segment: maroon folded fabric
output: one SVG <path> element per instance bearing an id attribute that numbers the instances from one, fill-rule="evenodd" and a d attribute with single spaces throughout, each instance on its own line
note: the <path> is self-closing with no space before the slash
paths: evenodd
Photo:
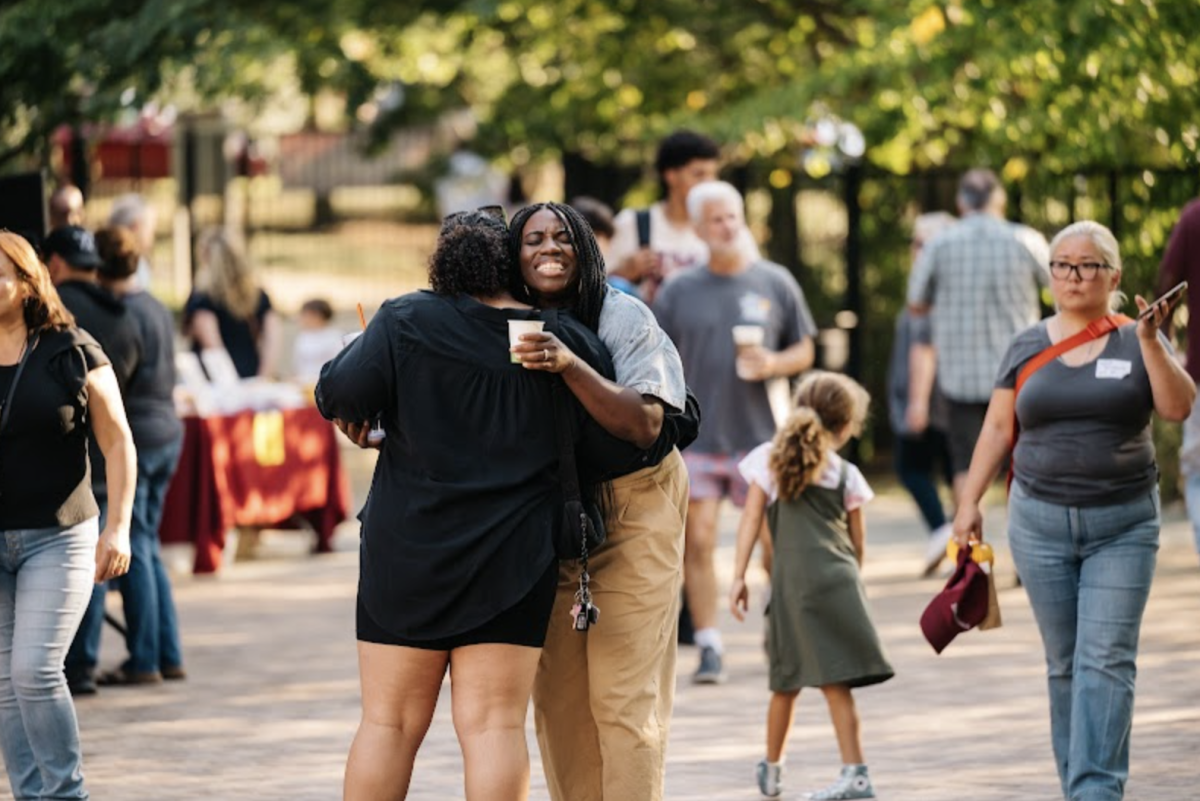
<path id="1" fill-rule="evenodd" d="M 957 635 L 978 625 L 985 619 L 988 611 L 988 577 L 981 567 L 970 558 L 972 548 L 959 548 L 956 568 L 944 588 L 928 605 L 920 619 L 920 625 L 924 636 L 939 655 Z"/>

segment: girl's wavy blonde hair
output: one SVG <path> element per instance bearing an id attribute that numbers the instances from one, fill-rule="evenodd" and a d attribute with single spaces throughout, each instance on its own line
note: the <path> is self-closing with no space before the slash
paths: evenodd
<path id="1" fill-rule="evenodd" d="M 780 500 L 793 501 L 819 476 L 824 467 L 835 437 L 849 426 L 860 427 L 866 418 L 870 399 L 866 389 L 845 375 L 815 370 L 802 380 L 796 392 L 794 401 L 796 407 L 775 437 L 769 459 L 769 467 L 775 479 Z"/>
<path id="2" fill-rule="evenodd" d="M 197 249 L 201 268 L 198 272 L 196 284 L 198 289 L 206 293 L 215 301 L 226 308 L 233 316 L 243 320 L 253 320 L 259 303 L 260 289 L 244 256 L 233 244 L 224 230 L 215 227 L 204 232 L 199 239 Z"/>

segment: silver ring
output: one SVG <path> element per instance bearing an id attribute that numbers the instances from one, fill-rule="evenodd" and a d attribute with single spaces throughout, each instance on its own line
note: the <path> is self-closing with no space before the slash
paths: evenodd
<path id="1" fill-rule="evenodd" d="M 548 361 L 549 359 L 548 349 L 544 349 L 543 352 L 543 357 L 542 361 Z"/>

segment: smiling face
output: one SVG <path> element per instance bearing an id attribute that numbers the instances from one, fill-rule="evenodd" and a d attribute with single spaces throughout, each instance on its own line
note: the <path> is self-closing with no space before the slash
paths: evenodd
<path id="1" fill-rule="evenodd" d="M 522 279 L 534 294 L 539 302 L 561 304 L 565 303 L 578 288 L 579 274 L 576 252 L 570 231 L 562 220 L 550 208 L 542 208 L 529 217 L 522 231 L 519 258 Z"/>
<path id="2" fill-rule="evenodd" d="M 1080 235 L 1068 237 L 1058 244 L 1051 256 L 1052 293 L 1057 307 L 1062 310 L 1092 316 L 1102 316 L 1108 313 L 1110 294 L 1118 288 L 1121 273 L 1105 264 L 1105 258 L 1089 236 Z M 1085 280 L 1089 273 L 1094 273 L 1092 280 Z"/>

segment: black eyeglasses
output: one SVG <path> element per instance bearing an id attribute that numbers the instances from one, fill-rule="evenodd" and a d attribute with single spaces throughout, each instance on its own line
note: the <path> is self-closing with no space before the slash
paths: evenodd
<path id="1" fill-rule="evenodd" d="M 1109 265 L 1096 262 L 1084 262 L 1077 265 L 1062 261 L 1051 261 L 1049 266 L 1052 277 L 1059 280 L 1066 280 L 1073 271 L 1079 279 L 1086 282 L 1095 280 L 1101 269 L 1109 269 Z"/>

